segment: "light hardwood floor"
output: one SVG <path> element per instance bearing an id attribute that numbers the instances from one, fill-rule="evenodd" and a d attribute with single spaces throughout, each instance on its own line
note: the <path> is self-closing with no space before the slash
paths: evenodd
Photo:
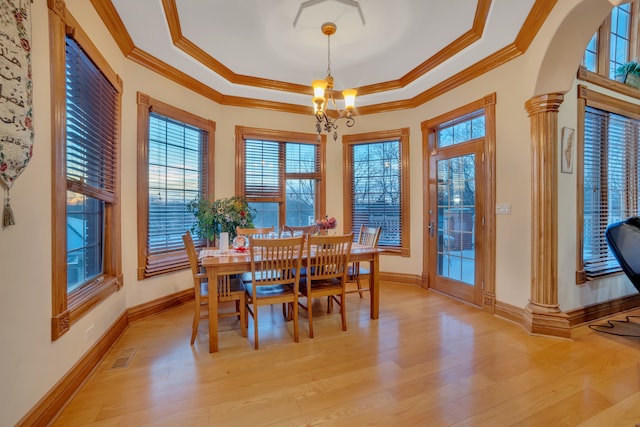
<path id="1" fill-rule="evenodd" d="M 207 352 L 206 322 L 202 322 L 195 346 L 189 346 L 192 308 L 190 303 L 132 324 L 55 422 L 56 426 L 207 426 L 293 426 L 308 425 L 349 426 L 377 425 L 384 426 L 634 426 L 640 422 L 640 339 L 605 335 L 583 327 L 576 329 L 572 340 L 529 336 L 521 327 L 435 293 L 411 286 L 382 284 L 380 320 L 370 321 L 367 299 L 360 300 L 357 294 L 347 295 L 348 331 L 341 331 L 339 313 L 325 315 L 326 301 L 314 304 L 314 339 L 309 339 L 306 314 L 301 310 L 300 343 L 292 341 L 292 324 L 284 322 L 280 307 L 261 309 L 260 350 L 253 350 L 252 325 L 249 321 L 249 340 L 242 338 L 236 318 L 221 319 L 220 352 L 212 355 Z M 126 368 L 111 367 L 133 349 L 135 353 Z"/>

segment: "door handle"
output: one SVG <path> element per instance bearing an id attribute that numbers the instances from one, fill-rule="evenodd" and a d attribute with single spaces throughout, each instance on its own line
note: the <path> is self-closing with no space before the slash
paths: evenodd
<path id="1" fill-rule="evenodd" d="M 429 234 L 432 238 L 433 237 L 435 228 L 434 222 L 432 221 L 428 224 Z"/>

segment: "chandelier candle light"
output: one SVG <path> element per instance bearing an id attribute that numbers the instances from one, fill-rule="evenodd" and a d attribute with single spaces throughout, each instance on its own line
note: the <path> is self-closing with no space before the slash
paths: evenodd
<path id="1" fill-rule="evenodd" d="M 333 94 L 333 90 L 334 80 L 331 74 L 330 41 L 330 36 L 336 32 L 337 28 L 336 24 L 329 22 L 322 25 L 321 29 L 323 34 L 327 35 L 328 43 L 328 58 L 327 75 L 324 80 L 314 80 L 312 83 L 314 94 L 313 98 L 314 112 L 316 119 L 316 129 L 319 137 L 323 130 L 328 133 L 333 131 L 333 140 L 337 141 L 337 120 L 342 118 L 346 119 L 346 127 L 353 127 L 355 120 L 352 114 L 355 105 L 356 89 L 347 89 L 342 92 L 345 104 L 344 111 L 341 111 L 336 104 Z M 335 119 L 331 119 L 326 111 L 329 101 L 340 115 Z"/>

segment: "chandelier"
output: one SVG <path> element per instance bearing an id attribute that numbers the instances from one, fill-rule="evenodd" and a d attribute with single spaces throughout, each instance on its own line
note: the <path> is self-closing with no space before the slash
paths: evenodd
<path id="1" fill-rule="evenodd" d="M 337 140 L 337 132 L 338 124 L 335 122 L 340 119 L 346 119 L 345 123 L 347 127 L 351 127 L 356 123 L 352 113 L 354 108 L 357 89 L 347 89 L 342 91 L 345 104 L 344 111 L 339 109 L 334 98 L 334 92 L 333 90 L 334 80 L 331 74 L 330 41 L 330 36 L 336 32 L 337 28 L 336 24 L 330 22 L 326 22 L 321 27 L 323 34 L 327 35 L 328 43 L 328 58 L 327 75 L 324 80 L 313 80 L 312 85 L 314 94 L 313 98 L 314 112 L 316 119 L 316 130 L 319 138 L 323 130 L 328 133 L 333 132 L 333 140 Z M 338 113 L 338 118 L 332 119 L 327 113 L 327 107 L 330 102 Z"/>

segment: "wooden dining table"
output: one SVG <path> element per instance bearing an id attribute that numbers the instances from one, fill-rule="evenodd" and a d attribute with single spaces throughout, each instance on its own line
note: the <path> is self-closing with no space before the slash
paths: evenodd
<path id="1" fill-rule="evenodd" d="M 249 251 L 241 252 L 231 249 L 224 254 L 215 248 L 205 248 L 201 254 L 201 264 L 206 270 L 209 284 L 218 283 L 218 277 L 224 275 L 239 274 L 252 271 Z M 378 319 L 379 315 L 379 257 L 380 249 L 354 243 L 351 248 L 349 261 L 370 262 L 370 319 Z M 218 300 L 211 291 L 208 299 L 209 317 L 209 353 L 218 352 Z"/>

